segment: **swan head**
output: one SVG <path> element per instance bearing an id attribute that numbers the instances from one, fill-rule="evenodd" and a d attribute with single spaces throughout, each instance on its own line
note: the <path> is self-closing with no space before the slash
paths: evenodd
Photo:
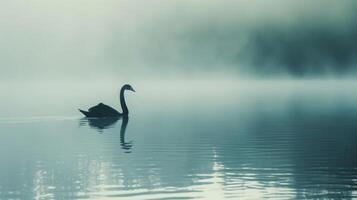
<path id="1" fill-rule="evenodd" d="M 127 84 L 126 84 L 121 88 L 124 90 L 129 90 L 135 92 L 135 91 L 131 85 Z"/>

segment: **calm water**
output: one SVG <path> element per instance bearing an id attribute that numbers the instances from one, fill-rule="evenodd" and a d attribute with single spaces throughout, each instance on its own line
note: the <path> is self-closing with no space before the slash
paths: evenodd
<path id="1" fill-rule="evenodd" d="M 262 82 L 258 83 L 244 82 L 212 83 L 208 82 L 174 83 L 133 83 L 137 93 L 127 93 L 130 115 L 129 120 L 83 120 L 76 109 L 103 102 L 118 108 L 117 87 L 111 84 L 86 89 L 85 84 L 74 84 L 71 88 L 61 84 L 24 86 L 8 86 L 2 90 L 6 93 L 0 101 L 2 111 L 0 121 L 1 138 L 0 143 L 0 199 L 187 199 L 250 199 L 269 198 L 276 199 L 331 198 L 352 199 L 357 197 L 357 107 L 356 82 L 328 82 L 308 81 L 304 82 Z"/>

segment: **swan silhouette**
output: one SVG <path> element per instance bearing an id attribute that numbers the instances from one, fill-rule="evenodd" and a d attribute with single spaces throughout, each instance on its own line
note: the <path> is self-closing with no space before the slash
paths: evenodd
<path id="1" fill-rule="evenodd" d="M 120 102 L 122 110 L 122 113 L 119 112 L 113 108 L 109 106 L 102 103 L 100 103 L 97 105 L 90 108 L 88 109 L 90 110 L 86 111 L 79 109 L 80 112 L 87 117 L 99 118 L 114 117 L 128 116 L 129 112 L 125 101 L 124 94 L 125 90 L 129 90 L 135 92 L 131 85 L 127 84 L 123 85 L 120 91 Z"/>

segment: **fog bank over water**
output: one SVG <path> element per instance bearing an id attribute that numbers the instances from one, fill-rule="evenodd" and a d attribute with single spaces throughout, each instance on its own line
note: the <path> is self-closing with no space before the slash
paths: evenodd
<path id="1" fill-rule="evenodd" d="M 353 92 L 357 86 L 357 81 L 353 80 L 328 81 L 314 80 L 299 81 L 291 80 L 279 81 L 275 80 L 271 81 L 259 81 L 225 80 L 215 81 L 209 80 L 171 81 L 140 81 L 130 82 L 136 91 L 135 93 L 130 92 L 126 93 L 127 104 L 130 109 L 131 117 L 141 113 L 162 111 L 176 113 L 185 110 L 193 111 L 198 113 L 202 110 L 212 109 L 212 113 L 220 112 L 221 107 L 225 105 L 236 105 L 238 110 L 245 108 L 246 103 L 250 104 L 252 109 L 255 107 L 254 102 L 259 100 L 265 102 L 265 106 L 270 112 L 274 113 L 271 105 L 275 105 L 278 107 L 285 107 L 282 103 L 286 101 L 290 102 L 313 101 L 308 104 L 313 109 L 317 109 L 322 112 L 331 105 L 340 106 L 348 105 L 355 110 L 357 99 L 357 95 Z M 96 82 L 92 84 L 88 84 L 88 82 L 40 82 L 25 83 L 1 84 L 0 89 L 2 93 L 0 102 L 1 118 L 18 117 L 59 116 L 81 116 L 77 108 L 86 109 L 101 102 L 120 110 L 119 93 L 120 86 L 126 82 L 118 82 Z"/>
<path id="2" fill-rule="evenodd" d="M 262 77 L 287 76 L 292 77 L 329 76 L 352 76 L 356 75 L 357 29 L 355 25 L 357 2 L 348 0 L 338 1 L 327 0 L 303 1 L 281 0 L 255 1 L 241 0 L 237 1 L 219 0 L 190 1 L 186 0 L 169 1 L 159 0 L 142 1 L 122 0 L 91 1 L 81 0 L 58 0 L 53 1 L 39 0 L 13 0 L 0 2 L 0 29 L 2 36 L 0 50 L 0 80 L 59 80 L 124 79 L 161 79 L 177 77 L 206 77 L 219 76 L 224 77 L 228 74 L 232 77 Z"/>

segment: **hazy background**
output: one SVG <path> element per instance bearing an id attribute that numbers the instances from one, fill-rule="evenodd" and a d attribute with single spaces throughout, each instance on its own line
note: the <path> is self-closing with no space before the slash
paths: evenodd
<path id="1" fill-rule="evenodd" d="M 177 0 L 173 1 L 157 0 L 144 1 L 124 0 L 12 0 L 0 2 L 0 81 L 19 80 L 39 81 L 52 80 L 83 80 L 106 79 L 115 80 L 164 79 L 190 77 L 269 77 L 284 76 L 299 77 L 322 76 L 352 76 L 356 74 L 357 30 L 355 24 L 357 17 L 357 2 L 352 0 L 316 0 L 312 1 L 272 0 L 263 1 L 253 0 Z"/>
<path id="2" fill-rule="evenodd" d="M 357 61 L 357 0 L 144 0 L 0 0 L 0 195 L 0 199 L 26 199 L 121 198 L 146 199 L 175 197 L 179 199 L 202 197 L 217 199 L 230 198 L 317 199 L 357 199 L 357 92 Z M 121 119 L 111 129 L 99 130 L 108 119 L 91 121 L 78 112 L 79 107 L 85 110 L 102 102 L 120 111 L 119 90 L 123 83 L 130 83 L 137 92 L 126 92 L 125 96 L 130 113 L 126 133 L 121 132 Z"/>

